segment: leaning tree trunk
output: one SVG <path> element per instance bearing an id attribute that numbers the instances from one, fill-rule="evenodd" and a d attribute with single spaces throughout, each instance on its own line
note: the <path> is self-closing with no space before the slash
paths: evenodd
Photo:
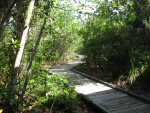
<path id="1" fill-rule="evenodd" d="M 17 55 L 14 66 L 13 72 L 12 72 L 8 86 L 8 90 L 7 94 L 10 95 L 12 95 L 14 92 L 16 82 L 17 78 L 17 75 L 21 61 L 24 49 L 25 43 L 27 38 L 27 34 L 29 29 L 29 25 L 33 9 L 35 1 L 36 0 L 31 0 L 27 11 L 28 12 L 27 15 L 25 22 L 24 30 L 23 30 L 21 38 L 20 47 L 18 52 Z"/>
<path id="2" fill-rule="evenodd" d="M 43 31 L 45 27 L 47 18 L 49 13 L 51 9 L 50 7 L 46 14 L 46 18 L 45 16 L 44 21 L 39 34 L 38 39 L 35 46 L 34 50 L 32 54 L 31 59 L 29 63 L 29 65 L 27 71 L 26 78 L 22 92 L 22 96 L 21 94 L 22 100 L 25 93 L 28 81 L 29 75 L 30 77 L 30 72 L 33 60 L 34 60 L 34 57 L 36 53 L 38 47 L 41 39 L 42 37 Z M 49 6 L 49 3 L 48 4 Z"/>

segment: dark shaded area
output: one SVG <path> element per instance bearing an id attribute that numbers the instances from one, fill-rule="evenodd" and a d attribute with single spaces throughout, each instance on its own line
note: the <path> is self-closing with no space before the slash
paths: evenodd
<path id="1" fill-rule="evenodd" d="M 137 93 L 138 94 L 146 96 L 148 98 L 150 98 L 150 87 L 149 89 L 150 85 L 150 64 L 141 75 L 137 77 L 135 81 L 134 80 L 133 84 L 130 85 L 129 88 L 130 89 Z"/>

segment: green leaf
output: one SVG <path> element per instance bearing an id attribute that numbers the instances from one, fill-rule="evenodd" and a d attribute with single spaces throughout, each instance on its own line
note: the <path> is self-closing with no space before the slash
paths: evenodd
<path id="1" fill-rule="evenodd" d="M 135 3 L 133 1 L 129 1 L 129 5 L 131 6 Z"/>
<path id="2" fill-rule="evenodd" d="M 119 3 L 119 8 L 124 8 L 124 6 L 120 4 Z"/>
<path id="3" fill-rule="evenodd" d="M 86 4 L 81 4 L 82 7 L 86 6 L 84 5 Z"/>
<path id="4" fill-rule="evenodd" d="M 116 7 L 116 2 L 113 2 L 113 7 Z"/>
<path id="5" fill-rule="evenodd" d="M 79 11 L 80 14 L 82 14 L 82 11 Z"/>

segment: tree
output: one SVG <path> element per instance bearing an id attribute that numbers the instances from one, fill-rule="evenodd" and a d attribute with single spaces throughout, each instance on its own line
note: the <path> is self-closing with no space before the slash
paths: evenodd
<path id="1" fill-rule="evenodd" d="M 52 66 L 56 64 L 65 62 L 71 58 L 71 55 L 74 55 L 73 52 L 76 49 L 79 42 L 77 34 L 78 24 L 74 20 L 74 13 L 71 6 L 67 0 L 67 2 L 61 1 L 55 1 L 56 7 L 52 9 L 53 0 L 50 1 L 50 4 L 46 5 L 50 0 L 43 1 L 43 0 L 39 1 L 31 0 L 30 2 L 27 0 L 22 1 L 17 1 L 9 13 L 9 17 L 5 20 L 4 25 L 4 39 L 2 43 L 0 43 L 0 63 L 2 64 L 0 70 L 0 75 L 2 74 L 5 76 L 0 76 L 0 94 L 2 94 L 3 102 L 5 103 L 3 107 L 7 109 L 7 108 L 11 108 L 11 112 L 20 110 L 21 104 L 28 103 L 24 100 L 31 98 L 26 95 L 30 92 L 29 87 L 34 85 L 30 83 L 32 82 L 34 78 L 39 78 L 38 83 L 43 85 L 43 78 L 41 78 L 41 73 L 46 70 L 45 63 L 49 62 L 49 65 Z M 30 17 L 32 13 L 32 18 Z M 34 11 L 33 9 L 34 5 Z M 28 36 L 28 41 L 27 39 Z M 33 14 L 32 11 L 33 10 Z M 44 76 L 45 79 L 45 75 Z"/>
<path id="2" fill-rule="evenodd" d="M 25 80 L 24 87 L 22 91 L 22 99 L 25 93 L 28 81 L 30 74 L 31 69 L 33 60 L 34 60 L 35 55 L 37 51 L 37 49 L 41 40 L 44 28 L 45 28 L 47 18 L 48 18 L 49 13 L 51 10 L 53 3 L 53 1 L 51 1 L 51 4 L 48 0 L 48 5 L 47 6 L 48 8 L 46 13 L 45 14 L 46 18 L 45 16 L 44 21 L 39 34 L 37 41 L 35 45 L 34 50 L 31 56 L 31 61 L 30 59 L 29 65 L 27 69 L 26 79 Z"/>
<path id="3" fill-rule="evenodd" d="M 149 4 L 147 0 L 143 1 L 141 0 L 135 1 L 130 0 L 130 1 L 126 0 L 122 1 L 123 0 L 117 0 L 111 1 L 106 0 L 102 1 L 97 1 L 93 2 L 96 3 L 98 7 L 94 13 L 90 15 L 86 23 L 90 26 L 84 26 L 82 30 L 81 31 L 84 41 L 83 42 L 83 53 L 87 56 L 85 60 L 96 67 L 100 67 L 97 69 L 103 72 L 102 76 L 106 75 L 111 78 L 119 78 L 122 74 L 126 77 L 131 76 L 135 76 L 134 74 L 137 70 L 140 74 L 140 69 L 143 65 L 145 68 L 145 62 L 149 63 L 148 62 L 146 56 L 149 56 L 149 51 L 148 53 L 149 47 L 149 23 L 148 25 L 149 17 Z"/>
<path id="4" fill-rule="evenodd" d="M 27 11 L 27 17 L 26 17 L 24 29 L 21 37 L 20 47 L 18 52 L 17 55 L 15 62 L 14 69 L 13 68 L 13 73 L 11 75 L 10 80 L 8 86 L 8 90 L 9 88 L 8 93 L 9 96 L 13 94 L 15 89 L 15 86 L 17 78 L 17 74 L 19 70 L 20 65 L 23 53 L 25 44 L 27 38 L 27 34 L 29 29 L 29 25 L 32 14 L 33 9 L 35 0 L 31 0 Z"/>

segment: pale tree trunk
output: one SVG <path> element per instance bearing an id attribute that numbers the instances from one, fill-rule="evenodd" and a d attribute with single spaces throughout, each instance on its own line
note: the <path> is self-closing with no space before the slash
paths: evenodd
<path id="1" fill-rule="evenodd" d="M 29 63 L 29 65 L 27 71 L 26 78 L 23 89 L 21 97 L 23 98 L 23 97 L 25 93 L 28 81 L 30 74 L 30 72 L 33 60 L 34 60 L 34 57 L 36 53 L 38 47 L 41 39 L 42 37 L 43 31 L 45 27 L 46 23 L 47 17 L 51 9 L 50 7 L 47 13 L 45 19 L 44 17 L 44 21 L 39 34 L 38 39 L 35 46 L 34 50 L 32 54 L 31 59 Z"/>
<path id="2" fill-rule="evenodd" d="M 3 35 L 2 37 L 3 31 L 4 27 L 3 29 L 5 21 L 8 19 L 11 13 L 11 10 L 14 6 L 17 1 L 18 0 L 14 0 L 12 3 L 11 5 L 10 3 L 10 5 L 6 11 L 6 12 L 1 21 L 0 26 L 0 41 L 3 41 L 4 37 Z"/>
<path id="3" fill-rule="evenodd" d="M 21 38 L 20 47 L 18 52 L 17 55 L 14 66 L 13 73 L 11 75 L 10 80 L 8 86 L 8 95 L 10 95 L 14 93 L 15 86 L 16 82 L 17 75 L 21 61 L 24 49 L 25 43 L 27 38 L 27 34 L 29 29 L 29 25 L 33 9 L 35 1 L 36 0 L 31 0 L 28 8 L 27 11 L 28 12 L 27 15 L 25 22 L 25 27 L 24 25 L 25 30 L 24 28 Z"/>

